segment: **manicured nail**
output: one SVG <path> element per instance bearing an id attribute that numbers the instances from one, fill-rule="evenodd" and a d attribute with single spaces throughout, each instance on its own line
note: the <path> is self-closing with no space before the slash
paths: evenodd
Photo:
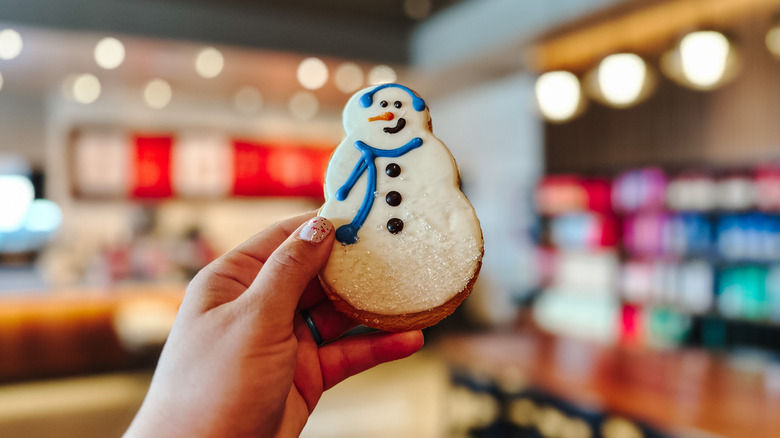
<path id="1" fill-rule="evenodd" d="M 323 241 L 333 229 L 333 226 L 329 220 L 321 217 L 314 217 L 307 222 L 302 228 L 298 235 L 298 238 L 309 242 L 317 244 Z"/>

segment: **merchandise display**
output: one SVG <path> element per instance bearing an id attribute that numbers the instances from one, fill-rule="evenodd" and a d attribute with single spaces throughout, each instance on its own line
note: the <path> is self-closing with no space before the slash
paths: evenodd
<path id="1" fill-rule="evenodd" d="M 668 171 L 657 168 L 631 169 L 616 175 L 611 182 L 611 212 L 590 208 L 589 177 L 573 175 L 550 175 L 539 184 L 538 195 L 542 235 L 550 237 L 540 242 L 558 265 L 574 263 L 581 267 L 553 268 L 544 293 L 559 293 L 563 273 L 573 271 L 584 273 L 577 286 L 567 274 L 567 294 L 581 294 L 575 301 L 582 302 L 584 296 L 603 303 L 605 295 L 614 298 L 603 308 L 620 335 L 601 338 L 660 345 L 688 343 L 701 344 L 711 347 L 751 346 L 774 350 L 780 347 L 757 335 L 743 336 L 741 331 L 774 331 L 780 298 L 773 281 L 780 262 L 780 216 L 772 195 L 772 181 L 776 181 L 777 167 L 765 163 L 752 170 L 724 171 Z M 592 266 L 604 251 L 613 251 L 619 258 L 619 265 L 614 269 L 615 281 L 604 285 L 595 297 L 588 278 L 600 271 Z M 560 324 L 549 324 L 549 315 L 557 312 L 541 308 L 538 312 L 553 331 L 565 332 L 566 315 L 559 315 Z M 565 309 L 564 299 L 540 299 L 540 305 Z M 606 311 L 619 300 L 622 311 Z M 579 197 L 560 194 L 577 193 Z"/>

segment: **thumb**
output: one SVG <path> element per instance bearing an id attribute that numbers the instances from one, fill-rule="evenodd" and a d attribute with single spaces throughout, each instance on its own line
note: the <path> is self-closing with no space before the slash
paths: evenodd
<path id="1" fill-rule="evenodd" d="M 264 322 L 274 326 L 278 324 L 292 324 L 293 316 L 301 296 L 306 287 L 322 268 L 328 259 L 333 243 L 333 225 L 327 218 L 314 217 L 302 225 L 271 253 L 257 276 L 242 297 L 246 297 L 263 317 Z"/>

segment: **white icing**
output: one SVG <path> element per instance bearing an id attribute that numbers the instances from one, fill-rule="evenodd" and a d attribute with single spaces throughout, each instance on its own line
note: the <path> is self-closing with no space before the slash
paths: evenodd
<path id="1" fill-rule="evenodd" d="M 457 166 L 445 145 L 428 130 L 430 116 L 427 108 L 418 112 L 412 106 L 412 99 L 406 91 L 393 87 L 380 90 L 374 95 L 373 104 L 368 108 L 362 108 L 358 99 L 373 87 L 358 92 L 349 100 L 344 111 L 344 123 L 347 135 L 334 153 L 328 168 L 325 184 L 326 201 L 319 214 L 330 219 L 337 228 L 352 221 L 365 196 L 367 172 L 363 173 L 344 201 L 335 199 L 335 193 L 345 182 L 362 155 L 353 145 L 359 140 L 377 149 L 396 149 L 417 136 L 423 140 L 423 145 L 397 158 L 376 157 L 377 183 L 373 206 L 358 234 L 359 242 L 349 245 L 335 244 L 328 263 L 322 274 L 323 280 L 353 307 L 376 313 L 392 315 L 426 310 L 443 304 L 463 290 L 474 275 L 482 256 L 483 241 L 479 222 L 471 205 L 458 188 Z M 403 219 L 403 231 L 394 235 L 387 231 L 387 221 L 392 218 Z M 396 191 L 402 195 L 401 204 L 393 208 L 384 201 L 389 191 Z M 396 134 L 385 133 L 382 128 L 395 126 L 401 116 L 407 121 L 406 127 Z M 390 163 L 397 163 L 401 169 L 400 175 L 394 178 L 386 175 L 385 168 Z M 368 118 L 392 111 L 394 119 L 368 122 Z M 383 99 L 390 104 L 383 109 L 379 104 Z M 393 106 L 396 101 L 403 103 L 399 110 Z"/>

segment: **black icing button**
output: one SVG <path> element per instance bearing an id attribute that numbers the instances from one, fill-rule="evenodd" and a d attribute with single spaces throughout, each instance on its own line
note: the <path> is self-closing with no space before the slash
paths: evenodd
<path id="1" fill-rule="evenodd" d="M 387 204 L 394 207 L 399 205 L 401 203 L 402 199 L 402 198 L 401 194 L 396 191 L 391 191 L 386 195 L 385 199 Z"/>
<path id="2" fill-rule="evenodd" d="M 403 228 L 404 224 L 402 220 L 397 218 L 391 218 L 387 223 L 387 228 L 389 232 L 393 234 L 397 234 L 401 232 Z"/>
<path id="3" fill-rule="evenodd" d="M 388 176 L 392 177 L 396 177 L 400 175 L 401 171 L 401 169 L 399 165 L 395 163 L 391 163 L 386 166 L 386 167 L 385 171 Z"/>

